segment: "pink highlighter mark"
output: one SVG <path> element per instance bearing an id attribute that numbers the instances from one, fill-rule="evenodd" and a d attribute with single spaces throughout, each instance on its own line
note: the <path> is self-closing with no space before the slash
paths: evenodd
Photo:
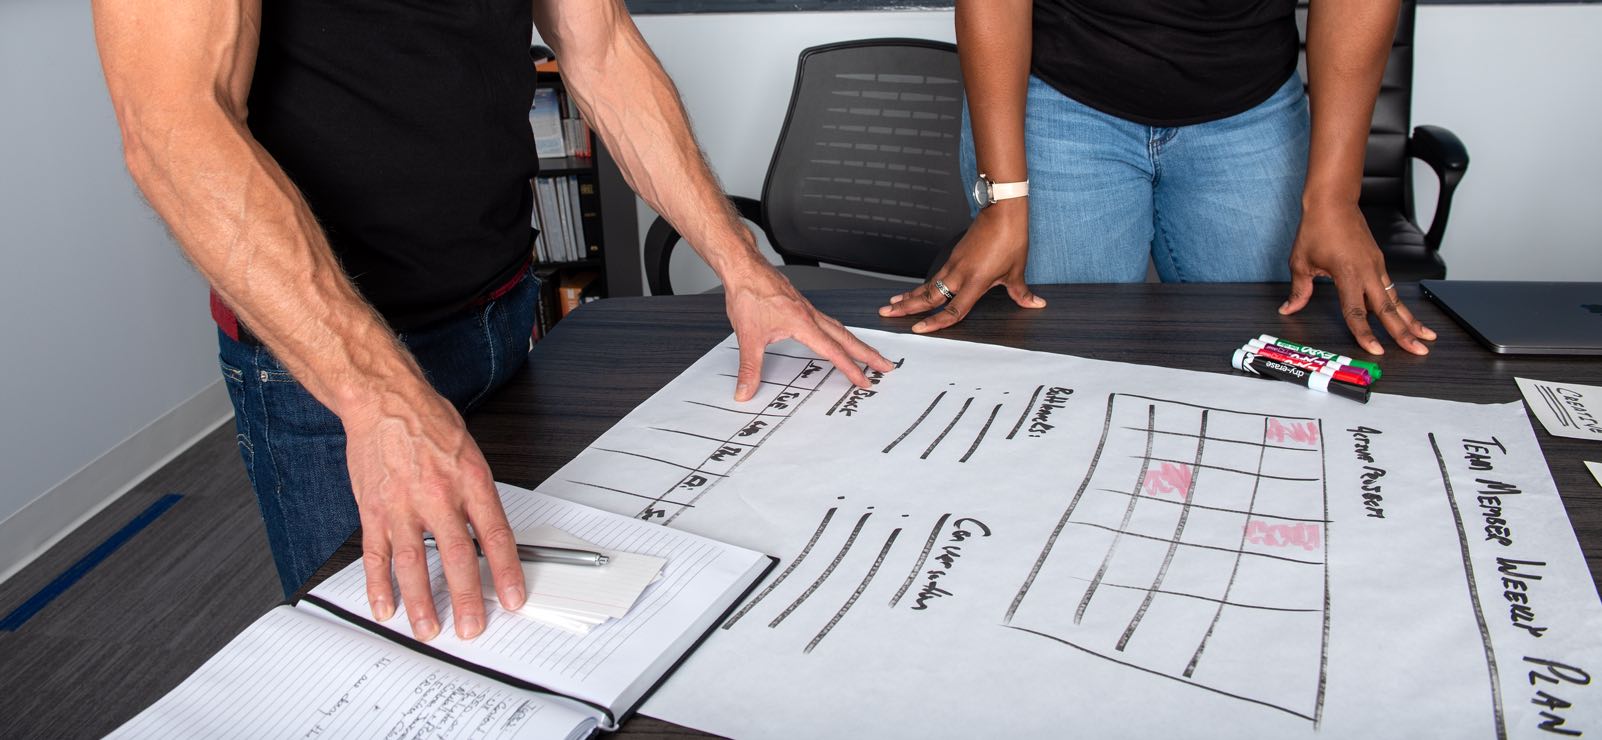
<path id="1" fill-rule="evenodd" d="M 1270 442 L 1284 442 L 1288 441 L 1300 444 L 1315 445 L 1319 442 L 1319 431 L 1316 422 L 1291 422 L 1287 423 L 1275 418 L 1269 418 L 1267 424 L 1265 435 Z"/>
<path id="2" fill-rule="evenodd" d="M 1279 548 L 1300 547 L 1305 550 L 1315 550 L 1321 547 L 1321 530 L 1318 525 L 1309 523 L 1278 523 L 1272 524 L 1259 520 L 1250 520 L 1246 528 L 1246 541 L 1253 544 Z"/>
<path id="3" fill-rule="evenodd" d="M 1147 471 L 1143 487 L 1146 495 L 1177 494 L 1181 500 L 1187 499 L 1193 475 L 1192 468 L 1188 465 L 1165 462 L 1159 466 Z"/>

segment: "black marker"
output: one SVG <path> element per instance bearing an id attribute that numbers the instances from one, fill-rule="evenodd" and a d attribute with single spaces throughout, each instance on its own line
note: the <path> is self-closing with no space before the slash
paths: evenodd
<path id="1" fill-rule="evenodd" d="M 1242 349 L 1235 352 L 1232 365 L 1238 370 L 1279 380 L 1295 383 L 1316 391 L 1327 392 L 1366 404 L 1370 396 L 1370 388 L 1335 379 L 1327 375 L 1292 366 L 1268 357 L 1255 354 Z"/>

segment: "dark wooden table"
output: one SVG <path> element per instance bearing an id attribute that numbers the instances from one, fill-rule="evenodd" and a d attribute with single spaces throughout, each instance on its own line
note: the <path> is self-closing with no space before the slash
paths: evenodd
<path id="1" fill-rule="evenodd" d="M 499 480 L 532 489 L 730 333 L 721 295 L 613 299 L 587 304 L 535 346 L 528 367 L 467 421 Z M 1287 293 L 1284 285 L 1137 285 L 1047 286 L 1038 291 L 1050 304 L 1044 311 L 1018 309 L 998 290 L 981 301 L 967 320 L 939 336 L 1115 361 L 1227 373 L 1230 354 L 1247 340 L 1265 332 L 1365 360 L 1339 314 L 1333 286 L 1321 285 L 1312 305 L 1294 317 L 1280 317 L 1276 310 Z M 1409 284 L 1398 285 L 1399 295 L 1421 320 L 1440 334 L 1427 357 L 1416 357 L 1393 347 L 1379 360 L 1385 375 L 1377 387 L 1381 392 L 1473 402 L 1506 402 L 1520 399 L 1514 376 L 1602 385 L 1602 359 L 1501 356 L 1483 348 Z M 1550 436 L 1537 423 L 1535 431 L 1577 533 L 1594 581 L 1602 567 L 1602 491 L 1582 462 L 1602 459 L 1602 443 Z M 914 319 L 882 319 L 876 312 L 887 296 L 881 291 L 822 291 L 809 296 L 819 308 L 848 325 L 906 333 Z M 634 718 L 623 731 L 633 737 L 698 734 L 657 720 Z M 359 534 L 320 569 L 312 584 L 360 557 Z"/>

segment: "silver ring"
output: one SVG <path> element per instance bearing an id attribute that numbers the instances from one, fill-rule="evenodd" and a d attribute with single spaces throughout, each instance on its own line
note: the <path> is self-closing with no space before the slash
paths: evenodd
<path id="1" fill-rule="evenodd" d="M 932 282 L 933 287 L 948 300 L 953 300 L 956 298 L 956 294 L 952 291 L 942 281 L 937 279 Z"/>
<path id="2" fill-rule="evenodd" d="M 1384 287 L 1384 291 L 1388 292 L 1392 291 L 1395 287 L 1395 283 L 1390 283 Z"/>

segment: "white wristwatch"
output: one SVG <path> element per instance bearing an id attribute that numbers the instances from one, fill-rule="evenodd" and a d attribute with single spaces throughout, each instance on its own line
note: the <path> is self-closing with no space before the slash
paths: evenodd
<path id="1" fill-rule="evenodd" d="M 1028 181 L 1001 183 L 992 182 L 987 175 L 980 173 L 972 188 L 972 196 L 977 205 L 982 209 L 1002 200 L 1028 196 Z"/>

